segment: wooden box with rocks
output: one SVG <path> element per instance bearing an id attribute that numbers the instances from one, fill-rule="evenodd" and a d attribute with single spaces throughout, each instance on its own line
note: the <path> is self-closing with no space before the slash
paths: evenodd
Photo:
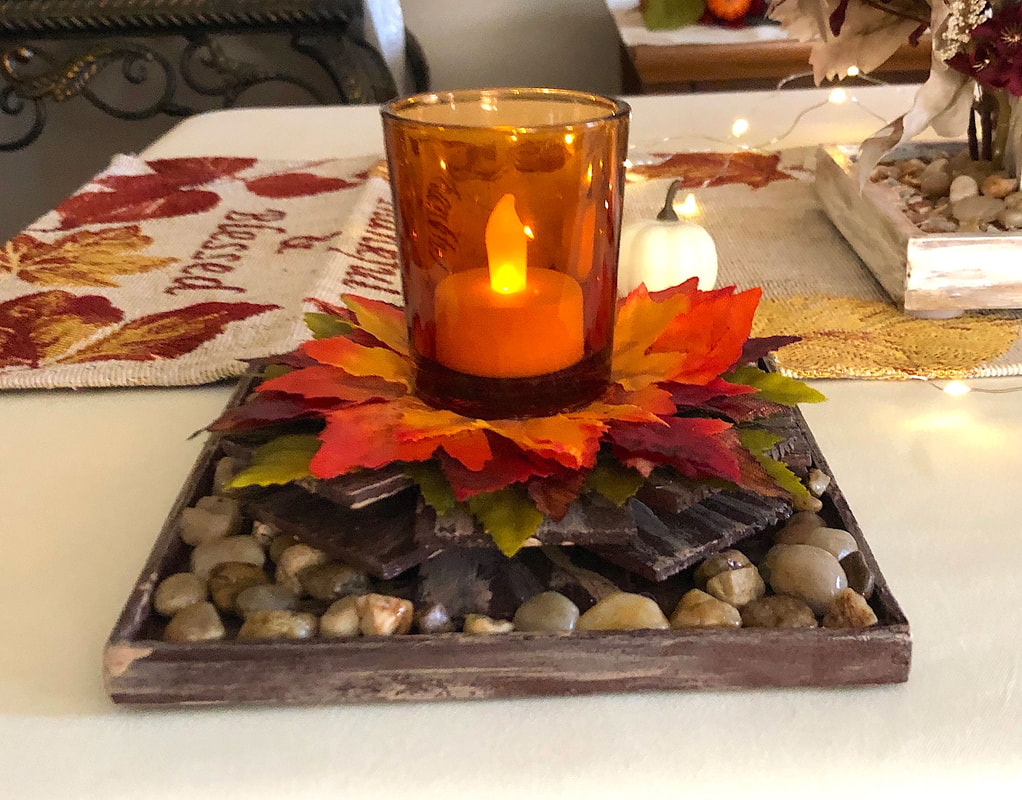
<path id="1" fill-rule="evenodd" d="M 824 211 L 891 297 L 908 311 L 922 316 L 951 317 L 971 309 L 1022 309 L 1022 192 L 1017 179 L 995 169 L 990 161 L 973 161 L 965 144 L 927 143 L 901 146 L 879 164 L 863 182 L 855 158 L 858 147 L 824 146 L 818 152 L 815 188 Z"/>
<path id="2" fill-rule="evenodd" d="M 415 486 L 395 468 L 265 489 L 224 490 L 225 483 L 246 459 L 247 448 L 215 437 L 207 444 L 174 506 L 105 649 L 105 682 L 114 702 L 143 705 L 268 703 L 295 704 L 563 695 L 632 691 L 778 686 L 830 686 L 902 682 L 908 677 L 911 646 L 908 625 L 799 412 L 773 423 L 785 435 L 774 454 L 803 479 L 814 495 L 806 508 L 736 490 L 691 485 L 675 476 L 654 472 L 640 492 L 621 507 L 582 500 L 560 523 L 541 526 L 533 540 L 511 559 L 500 553 L 469 519 L 424 508 Z M 232 403 L 240 403 L 250 387 L 242 385 Z"/>

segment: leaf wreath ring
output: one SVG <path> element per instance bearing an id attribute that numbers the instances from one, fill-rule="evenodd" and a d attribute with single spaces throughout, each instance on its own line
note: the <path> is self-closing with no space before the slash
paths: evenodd
<path id="1" fill-rule="evenodd" d="M 807 492 L 793 472 L 764 454 L 781 439 L 754 425 L 757 420 L 783 412 L 785 406 L 824 400 L 819 392 L 799 382 L 754 366 L 771 350 L 797 340 L 790 337 L 748 338 L 761 290 L 738 292 L 732 287 L 700 292 L 694 279 L 671 289 L 650 294 L 642 284 L 620 303 L 617 313 L 611 383 L 603 395 L 584 407 L 544 417 L 481 420 L 428 406 L 414 394 L 414 371 L 402 308 L 349 294 L 342 297 L 343 306 L 320 304 L 324 311 L 305 317 L 315 338 L 270 364 L 251 401 L 231 410 L 208 427 L 210 431 L 238 433 L 268 429 L 274 435 L 256 450 L 251 464 L 232 479 L 231 488 L 285 483 L 305 478 L 325 479 L 399 463 L 419 486 L 425 501 L 441 515 L 460 505 L 477 520 L 506 555 L 514 554 L 536 531 L 545 516 L 559 521 L 582 493 L 595 492 L 620 505 L 637 491 L 655 468 L 670 469 L 691 480 L 730 484 L 768 496 L 793 496 Z M 308 425 L 311 420 L 319 429 L 314 433 L 280 432 L 282 423 Z"/>

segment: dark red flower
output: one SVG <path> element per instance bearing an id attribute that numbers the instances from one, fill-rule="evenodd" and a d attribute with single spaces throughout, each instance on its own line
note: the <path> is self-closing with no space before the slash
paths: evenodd
<path id="1" fill-rule="evenodd" d="M 976 79 L 980 84 L 995 89 L 1006 89 L 1014 96 L 1022 96 L 1022 4 L 1011 4 L 1003 7 L 988 20 L 972 30 L 973 43 L 967 52 L 957 54 L 947 62 L 952 67 Z"/>

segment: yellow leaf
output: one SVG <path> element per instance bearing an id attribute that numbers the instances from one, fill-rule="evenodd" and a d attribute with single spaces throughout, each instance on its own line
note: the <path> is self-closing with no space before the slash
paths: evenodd
<path id="1" fill-rule="evenodd" d="M 309 465 L 312 458 L 321 446 L 316 434 L 282 435 L 256 449 L 251 464 L 236 475 L 226 486 L 236 489 L 254 485 L 263 486 L 281 484 L 312 476 Z"/>
<path id="2" fill-rule="evenodd" d="M 388 303 L 352 295 L 345 295 L 341 299 L 355 315 L 358 326 L 396 352 L 407 356 L 409 352 L 408 348 L 407 325 L 403 310 Z"/>

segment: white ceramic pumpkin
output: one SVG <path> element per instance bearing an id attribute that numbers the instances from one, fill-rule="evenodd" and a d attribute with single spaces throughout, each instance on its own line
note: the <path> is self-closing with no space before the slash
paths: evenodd
<path id="1" fill-rule="evenodd" d="M 673 209 L 674 196 L 681 183 L 675 180 L 668 190 L 666 203 L 656 219 L 637 222 L 623 226 L 620 246 L 618 268 L 618 294 L 623 297 L 643 282 L 649 291 L 658 291 L 676 286 L 693 277 L 698 278 L 699 290 L 712 289 L 717 279 L 718 262 L 715 244 L 707 231 L 699 225 L 680 220 Z"/>

